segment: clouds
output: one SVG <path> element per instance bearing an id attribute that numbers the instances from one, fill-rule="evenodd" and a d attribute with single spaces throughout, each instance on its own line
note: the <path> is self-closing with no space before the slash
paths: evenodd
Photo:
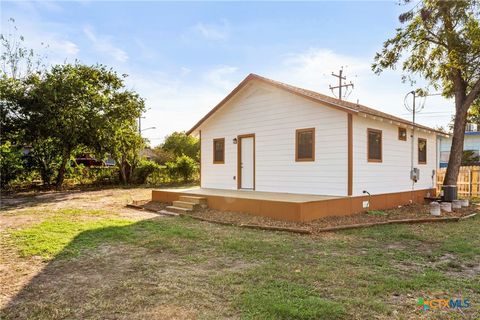
<path id="1" fill-rule="evenodd" d="M 356 86 L 347 100 L 368 105 L 393 114 L 409 117 L 403 106 L 404 94 L 413 89 L 402 82 L 398 71 L 386 71 L 379 78 L 370 71 L 374 48 L 382 44 L 384 30 L 394 30 L 382 13 L 389 5 L 372 5 L 369 11 L 375 19 L 367 19 L 353 10 L 324 10 L 325 3 L 308 6 L 269 4 L 255 5 L 255 13 L 249 5 L 200 4 L 184 3 L 167 4 L 162 2 L 91 2 L 85 0 L 81 2 L 5 2 L 1 9 L 4 17 L 15 17 L 21 32 L 29 42 L 25 44 L 41 54 L 40 41 L 49 45 L 47 56 L 50 64 L 72 62 L 77 59 L 86 64 L 100 63 L 113 67 L 119 74 L 128 73 L 127 84 L 145 98 L 148 109 L 143 125 L 159 128 L 145 132 L 145 136 L 152 139 L 152 143 L 159 143 L 161 138 L 172 131 L 188 129 L 220 101 L 249 73 L 256 73 L 270 78 L 330 95 L 329 85 L 339 83 L 330 74 L 343 66 L 348 81 L 352 80 Z M 428 98 L 425 111 L 452 111 L 439 101 Z M 420 113 L 419 118 L 421 122 L 432 125 L 445 123 L 444 118 L 423 117 Z M 331 29 L 340 18 L 345 20 L 344 28 Z M 365 8 L 363 3 L 356 8 Z"/>
<path id="2" fill-rule="evenodd" d="M 233 87 L 235 84 L 231 80 L 229 76 L 233 75 L 239 68 L 231 66 L 225 65 L 223 66 L 219 66 L 212 69 L 206 72 L 203 77 L 207 82 L 216 87 L 226 90 Z"/>
<path id="3" fill-rule="evenodd" d="M 324 48 L 310 48 L 304 51 L 285 54 L 280 68 L 266 70 L 266 76 L 277 80 L 332 96 L 334 95 L 329 89 L 329 85 L 338 85 L 338 79 L 331 76 L 332 72 L 338 73 L 339 68 L 343 66 L 347 78 L 347 82 L 352 81 L 355 85 L 354 89 L 346 99 L 352 102 L 357 102 L 388 113 L 410 120 L 411 116 L 405 108 L 403 103 L 405 94 L 413 89 L 410 84 L 401 82 L 401 72 L 397 70 L 386 70 L 379 76 L 373 73 L 370 68 L 372 57 L 368 55 L 362 56 L 355 56 L 338 53 L 330 49 Z M 429 97 L 426 101 L 424 110 L 416 116 L 420 123 L 430 126 L 443 125 L 448 124 L 454 111 L 452 102 L 441 97 Z M 419 82 L 415 88 L 425 85 L 425 82 Z"/>
<path id="4" fill-rule="evenodd" d="M 226 19 L 222 19 L 220 24 L 209 24 L 201 22 L 197 23 L 193 28 L 193 30 L 207 40 L 217 41 L 228 40 L 230 33 L 230 25 Z"/>
<path id="5" fill-rule="evenodd" d="M 127 80 L 129 86 L 136 91 L 144 98 L 147 109 L 142 125 L 146 127 L 154 126 L 158 129 L 146 131 L 143 136 L 150 140 L 152 145 L 158 145 L 166 135 L 174 131 L 180 131 L 187 130 L 223 98 L 231 88 L 226 89 L 218 86 L 219 84 L 226 83 L 227 79 L 222 78 L 222 73 L 226 77 L 233 72 L 231 67 L 215 67 L 207 71 L 199 73 L 188 69 L 188 73 L 181 73 L 177 75 L 151 71 L 131 72 Z"/>
<path id="6" fill-rule="evenodd" d="M 15 10 L 8 8 L 5 10 L 5 16 L 15 17 L 14 22 L 10 19 L 2 19 L 1 26 L 2 32 L 7 38 L 11 37 L 16 38 L 23 36 L 24 40 L 22 44 L 26 47 L 33 50 L 38 56 L 46 56 L 49 64 L 63 63 L 64 61 L 77 58 L 80 51 L 80 46 L 68 36 L 57 31 L 65 28 L 58 24 L 38 21 L 35 14 L 36 7 L 31 4 L 27 3 L 26 9 L 20 14 Z M 24 8 L 23 4 L 13 8 Z M 30 16 L 25 16 L 23 12 L 29 12 Z M 15 30 L 15 25 L 19 29 Z"/>
<path id="7" fill-rule="evenodd" d="M 104 35 L 99 35 L 95 33 L 92 27 L 87 25 L 83 28 L 83 32 L 90 41 L 96 51 L 103 53 L 109 56 L 118 62 L 126 62 L 129 58 L 126 52 L 120 48 L 115 46 L 112 42 L 112 37 Z"/>
<path id="8" fill-rule="evenodd" d="M 368 60 L 336 53 L 332 50 L 324 48 L 310 48 L 302 52 L 286 54 L 282 62 L 282 67 L 277 69 L 274 75 L 283 78 L 289 78 L 288 82 L 318 91 L 325 92 L 328 88 L 330 84 L 334 83 L 335 79 L 330 76 L 332 72 L 337 73 L 342 66 L 349 77 L 349 81 L 359 77 L 363 77 L 370 72 Z"/>

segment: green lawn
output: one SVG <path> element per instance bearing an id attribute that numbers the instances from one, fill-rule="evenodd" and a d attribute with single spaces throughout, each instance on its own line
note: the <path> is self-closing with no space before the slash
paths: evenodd
<path id="1" fill-rule="evenodd" d="M 1 235 L 2 246 L 17 254 L 16 259 L 24 262 L 30 259 L 44 259 L 45 266 L 12 300 L 0 313 L 0 319 L 90 318 L 94 319 L 191 318 L 207 319 L 228 318 L 263 319 L 406 319 L 422 317 L 432 319 L 476 319 L 480 313 L 480 217 L 458 223 L 386 226 L 327 234 L 314 237 L 286 233 L 243 229 L 206 223 L 184 218 L 157 218 L 137 221 L 99 210 L 64 209 L 54 212 L 30 211 L 20 214 L 36 216 L 38 221 L 19 228 L 4 230 Z M 417 305 L 418 298 L 468 298 L 473 306 L 460 312 L 449 310 L 420 311 Z"/>

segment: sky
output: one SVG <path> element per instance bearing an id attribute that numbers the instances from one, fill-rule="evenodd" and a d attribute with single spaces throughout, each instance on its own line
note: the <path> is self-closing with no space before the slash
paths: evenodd
<path id="1" fill-rule="evenodd" d="M 121 74 L 128 74 L 126 82 L 128 88 L 137 91 L 145 100 L 147 109 L 142 120 L 142 128 L 156 127 L 141 133 L 154 146 L 160 144 L 166 135 L 174 131 L 188 130 L 251 72 L 283 82 L 330 95 L 329 85 L 339 81 L 330 75 L 343 67 L 347 80 L 354 82 L 354 88 L 346 99 L 410 120 L 412 115 L 405 109 L 404 98 L 408 92 L 424 84 L 421 80 L 413 87 L 408 83 L 401 83 L 401 67 L 376 76 L 371 70 L 374 54 L 381 49 L 384 41 L 395 34 L 395 28 L 399 27 L 398 16 L 406 8 L 393 1 L 244 2 L 219 2 L 99 1 L 4 1 L 0 2 L 2 34 L 12 29 L 8 18 L 14 18 L 19 34 L 24 36 L 26 46 L 47 57 L 46 62 L 50 65 L 77 60 L 85 64 L 105 64 Z M 454 112 L 454 102 L 438 96 L 432 96 L 423 101 L 424 108 L 417 117 L 417 122 L 432 127 L 448 125 Z"/>

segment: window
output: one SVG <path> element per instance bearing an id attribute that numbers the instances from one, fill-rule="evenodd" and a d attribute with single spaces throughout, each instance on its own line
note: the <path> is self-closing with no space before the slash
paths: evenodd
<path id="1" fill-rule="evenodd" d="M 315 161 L 315 128 L 309 128 L 307 129 L 300 129 L 296 130 L 296 161 Z"/>
<path id="2" fill-rule="evenodd" d="M 408 129 L 404 128 L 399 127 L 398 130 L 398 139 L 404 141 L 408 140 L 407 139 L 407 130 Z"/>
<path id="3" fill-rule="evenodd" d="M 371 162 L 382 162 L 382 132 L 381 130 L 371 129 L 367 129 L 368 141 L 368 161 Z"/>
<path id="4" fill-rule="evenodd" d="M 220 138 L 218 139 L 214 139 L 213 142 L 213 163 L 216 164 L 222 164 L 224 163 L 225 151 L 225 140 L 224 138 Z"/>
<path id="5" fill-rule="evenodd" d="M 427 140 L 422 138 L 418 138 L 418 163 L 421 164 L 426 164 L 427 162 Z"/>

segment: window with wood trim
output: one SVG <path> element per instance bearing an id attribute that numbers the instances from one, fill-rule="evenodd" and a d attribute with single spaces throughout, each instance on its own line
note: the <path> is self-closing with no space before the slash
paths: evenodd
<path id="1" fill-rule="evenodd" d="M 381 130 L 373 129 L 369 129 L 371 128 L 367 129 L 367 144 L 368 162 L 382 162 L 382 132 Z"/>
<path id="2" fill-rule="evenodd" d="M 398 139 L 404 141 L 408 140 L 407 139 L 407 129 L 405 128 L 399 127 L 398 130 Z"/>
<path id="3" fill-rule="evenodd" d="M 418 138 L 418 163 L 421 164 L 426 164 L 427 162 L 427 140 L 422 138 Z"/>
<path id="4" fill-rule="evenodd" d="M 315 128 L 309 128 L 307 129 L 300 129 L 296 130 L 296 142 L 295 149 L 296 147 L 295 158 L 296 161 L 315 161 Z"/>
<path id="5" fill-rule="evenodd" d="M 223 164 L 225 159 L 225 139 L 223 138 L 213 139 L 213 163 L 216 164 Z"/>

